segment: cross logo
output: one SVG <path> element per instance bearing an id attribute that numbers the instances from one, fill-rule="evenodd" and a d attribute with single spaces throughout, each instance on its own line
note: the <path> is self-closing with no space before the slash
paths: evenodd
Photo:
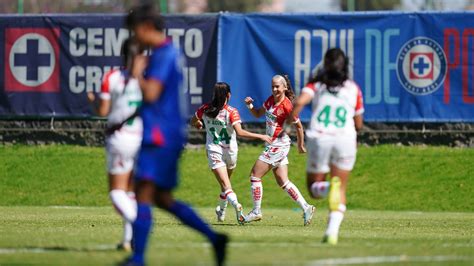
<path id="1" fill-rule="evenodd" d="M 10 92 L 22 92 L 26 91 L 35 92 L 59 92 L 59 47 L 58 43 L 59 33 L 59 29 L 25 28 L 10 28 L 5 30 L 6 39 L 5 52 L 5 91 Z"/>
<path id="2" fill-rule="evenodd" d="M 433 73 L 434 73 L 432 65 L 433 65 L 433 53 L 430 52 L 426 53 L 414 52 L 410 54 L 410 63 L 411 67 L 410 76 L 411 79 L 433 79 Z"/>

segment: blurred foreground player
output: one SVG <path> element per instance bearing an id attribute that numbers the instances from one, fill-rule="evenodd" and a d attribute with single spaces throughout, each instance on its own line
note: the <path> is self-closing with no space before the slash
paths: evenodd
<path id="1" fill-rule="evenodd" d="M 323 68 L 303 89 L 295 104 L 292 115 L 297 116 L 301 111 L 303 107 L 312 101 L 312 114 L 309 128 L 306 133 L 308 150 L 307 171 L 307 182 L 309 190 L 312 196 L 319 199 L 324 198 L 329 194 L 329 217 L 328 226 L 322 241 L 334 245 L 338 243 L 338 234 L 346 209 L 346 191 L 349 175 L 355 164 L 357 148 L 357 131 L 363 127 L 363 115 L 364 109 L 361 91 L 355 82 L 349 79 L 348 64 L 348 59 L 340 48 L 334 48 L 327 51 L 325 55 Z M 326 181 L 326 174 L 330 172 L 330 182 Z"/>
<path id="2" fill-rule="evenodd" d="M 123 241 L 116 247 L 120 250 L 131 251 L 132 231 L 132 224 L 135 220 L 136 216 L 136 203 L 131 180 L 132 172 L 135 161 L 142 139 L 142 122 L 140 118 L 136 116 L 136 111 L 142 100 L 141 91 L 137 80 L 131 77 L 130 72 L 134 57 L 140 52 L 138 44 L 130 39 L 127 39 L 122 46 L 122 52 L 125 68 L 112 70 L 105 74 L 101 88 L 99 105 L 96 108 L 96 113 L 101 116 L 107 116 L 106 149 L 107 169 L 109 180 L 109 196 L 117 212 L 123 217 L 124 223 L 124 228 Z M 95 102 L 95 95 L 92 93 L 88 93 L 88 97 L 91 102 Z"/>
<path id="3" fill-rule="evenodd" d="M 222 265 L 225 257 L 225 250 L 228 240 L 227 236 L 215 232 L 187 205 L 173 198 L 172 191 L 178 184 L 178 161 L 186 141 L 186 122 L 184 116 L 185 99 L 181 89 L 182 77 L 182 67 L 179 53 L 174 47 L 171 40 L 167 39 L 163 31 L 164 27 L 164 21 L 151 5 L 143 5 L 131 9 L 126 19 L 127 27 L 134 32 L 136 38 L 140 44 L 151 48 L 151 55 L 147 58 L 142 56 L 135 63 L 132 73 L 138 80 L 143 96 L 143 103 L 140 109 L 139 114 L 143 121 L 143 139 L 138 158 L 135 177 L 137 204 L 137 217 L 133 226 L 135 247 L 133 255 L 127 260 L 126 264 L 133 265 L 143 265 L 146 246 L 152 223 L 152 215 L 151 207 L 154 203 L 159 207 L 171 213 L 188 226 L 204 234 L 212 244 L 216 257 L 217 265 Z"/>

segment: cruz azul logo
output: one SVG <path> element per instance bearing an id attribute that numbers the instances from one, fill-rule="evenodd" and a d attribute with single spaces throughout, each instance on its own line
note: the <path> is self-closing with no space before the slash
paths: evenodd
<path id="1" fill-rule="evenodd" d="M 431 39 L 426 37 L 417 37 L 405 43 L 398 53 L 397 60 L 397 75 L 400 82 L 405 89 L 409 92 L 416 95 L 426 95 L 435 92 L 442 84 L 445 78 L 447 70 L 446 56 L 442 48 L 438 43 Z"/>
<path id="2" fill-rule="evenodd" d="M 33 28 L 10 28 L 5 30 L 6 43 L 5 46 L 5 91 L 10 92 L 59 92 L 59 47 L 58 43 L 59 33 L 59 29 Z"/>

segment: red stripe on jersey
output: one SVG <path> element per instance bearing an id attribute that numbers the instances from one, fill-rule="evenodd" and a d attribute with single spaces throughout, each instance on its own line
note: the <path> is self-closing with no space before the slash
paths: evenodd
<path id="1" fill-rule="evenodd" d="M 229 112 L 229 119 L 231 124 L 232 124 L 237 121 L 241 120 L 240 115 L 237 109 L 226 104 L 223 108 Z"/>
<path id="2" fill-rule="evenodd" d="M 363 105 L 363 98 L 361 90 L 357 84 L 355 84 L 357 88 L 358 92 L 357 93 L 357 99 L 355 109 L 356 112 L 364 108 Z"/>
<path id="3" fill-rule="evenodd" d="M 203 104 L 203 105 L 199 107 L 195 114 L 198 119 L 202 119 L 203 116 L 205 111 L 208 109 L 209 105 L 210 104 Z"/>
<path id="4" fill-rule="evenodd" d="M 317 91 L 317 89 L 315 83 L 309 83 L 305 85 L 305 87 L 309 88 L 315 92 Z"/>
<path id="5" fill-rule="evenodd" d="M 161 131 L 158 127 L 154 127 L 152 130 L 152 142 L 157 145 L 160 146 L 162 146 L 165 142 L 165 140 Z"/>
<path id="6" fill-rule="evenodd" d="M 115 73 L 115 72 L 119 70 L 114 69 L 116 70 L 111 70 L 104 75 L 103 82 L 101 86 L 101 93 L 109 93 L 110 91 L 110 79 L 111 75 Z"/>

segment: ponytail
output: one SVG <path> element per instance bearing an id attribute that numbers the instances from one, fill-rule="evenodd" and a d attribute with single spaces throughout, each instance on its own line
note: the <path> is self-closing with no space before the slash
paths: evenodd
<path id="1" fill-rule="evenodd" d="M 226 103 L 228 96 L 230 92 L 230 85 L 224 82 L 217 82 L 214 87 L 214 91 L 212 100 L 208 107 L 204 112 L 208 117 L 212 118 L 216 118 L 218 114 L 222 109 Z"/>

